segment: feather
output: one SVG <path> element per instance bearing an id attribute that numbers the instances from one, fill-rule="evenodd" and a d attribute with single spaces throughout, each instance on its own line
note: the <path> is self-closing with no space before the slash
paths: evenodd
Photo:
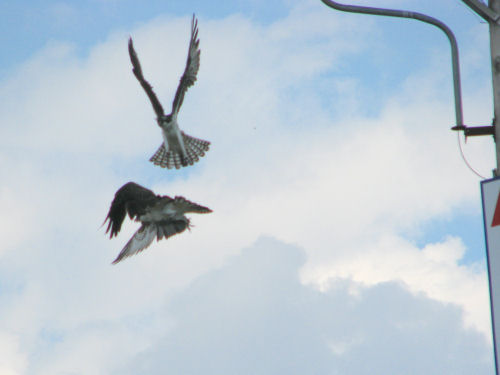
<path id="1" fill-rule="evenodd" d="M 210 213 L 213 211 L 207 207 L 203 206 L 200 205 L 190 201 L 181 196 L 176 196 L 173 201 L 173 205 L 178 213 L 183 213 L 181 214 L 190 213 Z"/>
<path id="2" fill-rule="evenodd" d="M 170 150 L 166 151 L 164 143 L 160 146 L 154 155 L 150 159 L 150 161 L 159 166 L 170 169 L 174 167 L 178 170 L 181 166 L 191 165 L 198 161 L 201 156 L 202 158 L 209 149 L 210 142 L 189 136 L 182 132 L 181 132 L 187 155 L 184 161 L 181 155 Z"/>
<path id="3" fill-rule="evenodd" d="M 130 59 L 133 67 L 133 72 L 135 76 L 145 91 L 152 105 L 157 117 L 164 117 L 164 110 L 161 104 L 153 90 L 152 86 L 146 81 L 143 75 L 139 60 L 136 52 L 133 46 L 133 42 L 131 36 L 129 39 L 128 47 Z"/>
<path id="4" fill-rule="evenodd" d="M 184 97 L 189 87 L 193 86 L 196 80 L 200 64 L 200 54 L 198 34 L 198 22 L 193 13 L 191 25 L 191 36 L 185 70 L 180 80 L 174 99 L 172 107 L 172 114 L 177 114 L 183 102 Z"/>
<path id="5" fill-rule="evenodd" d="M 112 202 L 107 216 L 104 222 L 109 221 L 106 233 L 110 232 L 110 238 L 117 235 L 120 230 L 126 214 L 128 212 L 130 218 L 136 217 L 145 211 L 146 208 L 154 204 L 159 199 L 152 191 L 141 186 L 133 182 L 129 182 L 121 187 L 115 194 L 115 196 Z"/>
<path id="6" fill-rule="evenodd" d="M 141 222 L 141 226 L 127 243 L 112 264 L 115 264 L 125 258 L 138 253 L 147 248 L 156 237 L 158 241 L 182 232 L 190 228 L 190 220 L 184 214 L 189 212 L 194 213 L 208 213 L 213 212 L 209 208 L 190 201 L 181 196 L 176 196 L 174 199 L 166 195 L 157 195 L 152 191 L 133 182 L 129 182 L 121 187 L 116 193 L 105 221 L 110 220 L 105 234 L 110 233 L 110 239 L 119 233 L 127 212 L 130 218 Z"/>
<path id="7" fill-rule="evenodd" d="M 144 78 L 139 59 L 133 45 L 132 37 L 129 41 L 128 47 L 130 59 L 133 67 L 133 73 L 145 91 L 148 96 L 157 116 L 157 123 L 162 129 L 164 138 L 164 142 L 149 160 L 155 164 L 168 169 L 174 168 L 178 169 L 190 165 L 192 165 L 205 155 L 209 148 L 210 142 L 185 135 L 179 128 L 177 121 L 177 115 L 183 102 L 185 94 L 189 88 L 196 82 L 200 64 L 200 56 L 201 52 L 199 46 L 200 41 L 198 37 L 198 21 L 193 13 L 191 24 L 191 35 L 185 69 L 183 74 L 180 79 L 172 105 L 172 110 L 169 115 L 165 115 L 163 108 L 151 86 Z"/>
<path id="8" fill-rule="evenodd" d="M 145 225 L 143 224 L 135 233 L 122 250 L 112 264 L 116 264 L 125 258 L 138 253 L 142 251 L 148 247 L 152 242 L 157 234 L 157 228 L 155 224 Z"/>
<path id="9" fill-rule="evenodd" d="M 168 221 L 162 222 L 158 224 L 158 232 L 157 237 L 158 241 L 164 238 L 166 239 L 174 235 L 182 232 L 189 228 L 189 220 L 176 220 L 174 221 Z"/>

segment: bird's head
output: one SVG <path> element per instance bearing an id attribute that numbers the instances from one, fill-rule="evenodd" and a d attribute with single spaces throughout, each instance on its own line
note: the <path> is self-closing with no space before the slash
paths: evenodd
<path id="1" fill-rule="evenodd" d="M 168 124 L 171 123 L 172 119 L 172 115 L 170 113 L 169 115 L 165 115 L 157 118 L 157 122 L 160 127 L 163 127 Z"/>

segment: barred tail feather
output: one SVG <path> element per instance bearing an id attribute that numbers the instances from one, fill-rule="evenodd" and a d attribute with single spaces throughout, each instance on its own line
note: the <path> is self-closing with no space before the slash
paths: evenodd
<path id="1" fill-rule="evenodd" d="M 156 152 L 150 159 L 151 162 L 164 168 L 170 169 L 174 167 L 178 169 L 182 166 L 192 165 L 199 160 L 199 158 L 204 156 L 209 149 L 210 142 L 189 136 L 182 132 L 183 141 L 186 152 L 186 156 L 184 158 L 182 155 L 171 150 L 166 150 L 163 142 Z"/>
<path id="2" fill-rule="evenodd" d="M 174 168 L 178 169 L 186 163 L 182 163 L 182 157 L 180 154 L 170 151 L 172 150 L 166 151 L 163 142 L 156 152 L 149 160 L 155 164 L 163 168 L 167 168 L 169 169 Z"/>
<path id="3" fill-rule="evenodd" d="M 155 154 L 148 160 L 152 162 L 156 165 L 158 165 L 162 167 L 167 167 L 168 161 L 167 154 L 163 142 L 155 153 Z"/>
<path id="4" fill-rule="evenodd" d="M 198 157 L 203 157 L 208 150 L 209 150 L 210 142 L 193 137 L 189 136 L 182 132 L 183 139 L 185 146 L 186 152 L 196 158 L 196 162 L 198 159 Z"/>

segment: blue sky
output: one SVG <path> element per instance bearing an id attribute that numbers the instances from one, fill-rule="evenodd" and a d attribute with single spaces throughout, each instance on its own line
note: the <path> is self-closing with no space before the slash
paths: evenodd
<path id="1" fill-rule="evenodd" d="M 456 135 L 448 129 L 455 124 L 449 46 L 446 37 L 437 29 L 418 22 L 335 12 L 318 1 L 168 1 L 91 0 L 87 1 L 0 1 L 2 50 L 0 54 L 0 166 L 3 239 L 0 248 L 0 374 L 73 374 L 174 373 L 349 374 L 397 373 L 490 374 L 493 366 L 479 186 L 480 179 L 467 169 L 459 154 Z M 160 194 L 181 195 L 214 209 L 214 214 L 192 217 L 192 231 L 152 245 L 144 252 L 115 266 L 109 265 L 137 227 L 127 220 L 118 238 L 109 241 L 100 227 L 116 190 L 128 181 L 136 181 Z M 201 64 L 197 83 L 187 94 L 178 120 L 186 133 L 212 142 L 211 150 L 195 165 L 180 171 L 162 170 L 147 161 L 162 141 L 149 101 L 131 73 L 126 41 L 132 36 L 146 76 L 167 109 L 185 64 L 191 13 L 199 17 Z M 358 0 L 357 4 L 419 11 L 443 20 L 455 31 L 460 49 L 465 123 L 483 126 L 491 121 L 492 108 L 487 25 L 459 1 L 404 0 Z M 493 141 L 487 138 L 469 140 L 464 148 L 468 161 L 487 178 L 495 166 Z"/>

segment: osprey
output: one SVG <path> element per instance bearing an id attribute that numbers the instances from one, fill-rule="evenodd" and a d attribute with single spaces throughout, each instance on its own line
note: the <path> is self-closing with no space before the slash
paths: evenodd
<path id="1" fill-rule="evenodd" d="M 173 197 L 157 195 L 152 191 L 133 182 L 129 182 L 123 186 L 116 192 L 109 211 L 104 223 L 109 220 L 106 234 L 110 231 L 110 239 L 119 233 L 127 212 L 131 219 L 139 220 L 142 224 L 112 263 L 115 264 L 127 257 L 138 253 L 147 248 L 156 237 L 158 241 L 190 229 L 190 221 L 184 214 L 189 212 L 196 213 L 209 213 L 213 212 L 208 208 L 189 201 L 180 196 Z"/>
<path id="2" fill-rule="evenodd" d="M 182 166 L 192 165 L 200 159 L 209 149 L 210 142 L 192 137 L 187 135 L 179 129 L 177 118 L 179 110 L 183 102 L 184 96 L 187 90 L 195 83 L 200 64 L 200 54 L 197 23 L 197 20 L 193 14 L 191 26 L 191 35 L 186 66 L 175 95 L 173 102 L 171 113 L 165 116 L 163 108 L 151 86 L 144 78 L 138 57 L 134 49 L 132 38 L 129 39 L 128 49 L 133 68 L 133 73 L 147 94 L 155 112 L 157 117 L 157 122 L 162 130 L 163 142 L 157 151 L 150 159 L 151 162 L 162 167 L 170 168 L 174 167 L 178 169 Z"/>

